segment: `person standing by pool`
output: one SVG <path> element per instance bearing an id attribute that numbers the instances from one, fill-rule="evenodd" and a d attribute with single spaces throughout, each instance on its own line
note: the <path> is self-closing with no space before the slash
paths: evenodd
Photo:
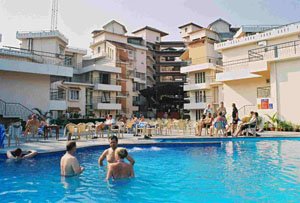
<path id="1" fill-rule="evenodd" d="M 220 106 L 217 110 L 217 114 L 218 116 L 221 111 L 223 117 L 225 118 L 227 111 L 226 113 L 226 109 L 224 105 L 224 104 L 223 100 L 221 103 L 220 101 Z"/>
<path id="2" fill-rule="evenodd" d="M 234 102 L 232 105 L 233 110 L 232 111 L 232 127 L 231 134 L 233 135 L 236 129 L 237 129 L 238 121 L 239 121 L 238 114 L 238 110 Z"/>
<path id="3" fill-rule="evenodd" d="M 76 157 L 74 156 L 76 151 L 76 142 L 72 141 L 70 143 L 69 141 L 66 147 L 67 152 L 66 153 L 61 159 L 60 165 L 61 171 L 61 175 L 64 176 L 73 176 L 81 174 L 84 170 L 84 167 L 81 167 Z"/>
<path id="4" fill-rule="evenodd" d="M 133 166 L 130 164 L 124 162 L 124 159 L 127 158 L 128 154 L 127 150 L 124 148 L 117 148 L 115 151 L 115 158 L 116 162 L 109 165 L 107 173 L 106 180 L 108 180 L 112 178 L 114 179 L 118 179 L 134 177 L 134 173 Z"/>
<path id="5" fill-rule="evenodd" d="M 102 166 L 103 166 L 103 162 L 106 157 L 108 164 L 115 163 L 116 161 L 115 152 L 118 147 L 118 140 L 117 136 L 111 136 L 109 140 L 110 142 L 110 148 L 105 150 L 101 155 L 98 160 L 99 165 Z M 130 163 L 133 166 L 135 162 L 133 158 L 131 156 L 127 155 L 126 158 Z"/>

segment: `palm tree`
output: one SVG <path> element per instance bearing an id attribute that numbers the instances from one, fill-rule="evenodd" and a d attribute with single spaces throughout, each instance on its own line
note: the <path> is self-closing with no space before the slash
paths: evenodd
<path id="1" fill-rule="evenodd" d="M 52 113 L 49 111 L 43 112 L 41 109 L 37 108 L 33 108 L 32 110 L 36 112 L 37 116 L 43 120 L 51 119 L 50 120 L 52 119 Z"/>

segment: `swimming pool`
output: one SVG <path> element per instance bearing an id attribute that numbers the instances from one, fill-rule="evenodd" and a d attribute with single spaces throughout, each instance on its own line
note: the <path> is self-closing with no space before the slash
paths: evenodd
<path id="1" fill-rule="evenodd" d="M 53 202 L 188 202 L 295 202 L 300 199 L 300 139 L 261 139 L 243 139 L 222 141 L 221 145 L 212 146 L 194 145 L 184 145 L 180 147 L 172 144 L 161 146 L 141 146 L 129 148 L 130 153 L 136 160 L 135 170 L 136 178 L 130 180 L 114 181 L 107 183 L 103 181 L 105 177 L 105 170 L 97 166 L 97 160 L 103 148 L 94 148 L 79 150 L 77 155 L 81 163 L 86 169 L 81 176 L 66 179 L 59 176 L 59 163 L 62 153 L 43 155 L 31 160 L 24 160 L 20 162 L 0 161 L 1 174 L 0 179 L 0 199 L 6 202 L 14 201 Z"/>

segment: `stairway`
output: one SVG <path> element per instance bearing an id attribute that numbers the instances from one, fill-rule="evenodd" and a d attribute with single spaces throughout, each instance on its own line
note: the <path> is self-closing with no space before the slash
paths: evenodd
<path id="1" fill-rule="evenodd" d="M 6 102 L 4 100 L 0 99 L 0 115 L 2 118 L 3 119 L 20 119 L 24 121 L 26 121 L 29 115 L 33 114 L 34 112 L 20 103 L 16 103 Z"/>

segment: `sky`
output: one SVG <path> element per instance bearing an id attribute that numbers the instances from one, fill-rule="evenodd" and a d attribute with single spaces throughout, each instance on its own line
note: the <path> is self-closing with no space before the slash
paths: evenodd
<path id="1" fill-rule="evenodd" d="M 103 25 L 114 19 L 126 26 L 129 35 L 133 31 L 148 25 L 170 34 L 162 40 L 181 40 L 178 27 L 187 23 L 192 22 L 205 27 L 210 23 L 219 18 L 224 19 L 235 27 L 242 25 L 262 25 L 285 24 L 293 22 L 300 21 L 300 0 L 211 0 L 207 1 L 201 0 L 153 0 L 149 1 L 141 0 L 59 0 L 58 23 L 58 28 L 69 40 L 69 45 L 75 47 L 89 49 L 89 45 L 92 40 L 91 32 L 96 29 L 101 29 Z M 51 23 L 51 0 L 0 0 L 0 32 L 2 35 L 2 42 L 0 42 L 0 46 L 19 46 L 19 42 L 15 37 L 17 31 L 30 31 L 49 30 Z"/>

